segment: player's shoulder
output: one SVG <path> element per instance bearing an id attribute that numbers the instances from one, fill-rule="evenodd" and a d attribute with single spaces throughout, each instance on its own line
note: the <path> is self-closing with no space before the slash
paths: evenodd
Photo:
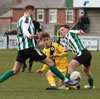
<path id="1" fill-rule="evenodd" d="M 25 23 L 29 23 L 31 20 L 32 19 L 28 16 L 23 16 L 23 19 Z"/>
<path id="2" fill-rule="evenodd" d="M 75 34 L 79 31 L 77 30 L 71 30 L 70 29 L 69 34 Z"/>
<path id="3" fill-rule="evenodd" d="M 19 19 L 32 19 L 28 16 L 23 16 Z"/>
<path id="4" fill-rule="evenodd" d="M 50 48 L 46 49 L 45 47 L 42 52 L 46 55 L 48 56 L 50 53 Z"/>
<path id="5" fill-rule="evenodd" d="M 44 48 L 43 49 L 42 51 L 45 52 L 49 50 L 49 47 L 48 49 Z"/>
<path id="6" fill-rule="evenodd" d="M 59 44 L 55 42 L 52 42 L 53 47 L 54 46 L 58 46 Z"/>
<path id="7" fill-rule="evenodd" d="M 59 47 L 63 47 L 58 43 L 52 42 L 52 47 L 53 45 L 56 49 L 56 46 L 58 48 Z"/>

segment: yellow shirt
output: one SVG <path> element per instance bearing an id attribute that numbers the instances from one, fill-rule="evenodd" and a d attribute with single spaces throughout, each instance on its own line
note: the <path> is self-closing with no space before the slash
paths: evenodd
<path id="1" fill-rule="evenodd" d="M 54 53 L 61 54 L 65 52 L 65 50 L 62 46 L 57 43 L 52 42 L 51 46 L 47 49 L 45 48 L 43 49 L 43 53 L 49 57 L 50 58 L 54 60 L 56 64 L 56 66 L 57 68 L 63 70 L 61 69 L 66 69 L 68 65 L 68 62 L 66 56 L 52 57 L 53 56 L 49 54 L 52 53 L 53 54 Z M 43 67 L 42 70 L 44 71 Z M 45 63 L 44 66 L 46 66 Z"/>

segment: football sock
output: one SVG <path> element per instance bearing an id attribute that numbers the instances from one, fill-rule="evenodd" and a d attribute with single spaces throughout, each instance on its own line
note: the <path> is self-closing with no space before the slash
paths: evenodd
<path id="1" fill-rule="evenodd" d="M 48 68 L 58 77 L 63 81 L 66 79 L 62 73 L 56 68 L 56 65 L 54 65 Z"/>
<path id="2" fill-rule="evenodd" d="M 93 78 L 88 78 L 88 82 L 90 86 L 93 86 Z"/>
<path id="3" fill-rule="evenodd" d="M 67 73 L 66 76 L 66 78 L 70 79 L 70 73 Z"/>
<path id="4" fill-rule="evenodd" d="M 52 86 L 56 86 L 54 77 L 52 75 L 48 75 L 50 76 L 47 76 L 47 79 L 50 85 Z"/>
<path id="5" fill-rule="evenodd" d="M 0 77 L 0 83 L 1 83 L 10 77 L 14 75 L 14 74 L 13 70 L 8 70 L 8 72 L 7 72 Z"/>

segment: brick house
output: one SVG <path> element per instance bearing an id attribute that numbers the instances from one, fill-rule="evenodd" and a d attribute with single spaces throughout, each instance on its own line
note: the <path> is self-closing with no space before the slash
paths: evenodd
<path id="1" fill-rule="evenodd" d="M 36 10 L 35 8 L 35 20 L 39 21 L 44 28 L 44 30 L 46 30 L 51 33 L 52 32 L 54 32 L 55 27 L 53 27 L 57 24 L 63 24 L 67 23 L 68 24 L 72 27 L 77 21 L 77 20 L 80 16 L 84 14 L 84 10 L 82 9 L 76 9 L 70 8 L 66 8 L 64 4 L 64 0 L 26 0 L 26 2 L 22 3 L 20 3 L 12 7 L 10 11 L 1 16 L 0 17 L 0 24 L 6 24 L 6 25 L 8 24 L 11 28 L 15 28 L 16 26 L 16 24 L 18 20 L 22 15 L 23 17 L 23 12 L 24 12 L 23 10 L 24 6 L 31 4 L 35 6 Z"/>

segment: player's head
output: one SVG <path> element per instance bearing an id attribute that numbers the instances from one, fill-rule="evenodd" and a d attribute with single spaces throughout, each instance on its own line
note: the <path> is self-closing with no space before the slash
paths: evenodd
<path id="1" fill-rule="evenodd" d="M 34 14 L 35 7 L 32 5 L 28 5 L 24 7 L 24 14 L 28 14 L 30 16 Z"/>
<path id="2" fill-rule="evenodd" d="M 69 25 L 61 25 L 59 30 L 61 35 L 64 37 L 69 31 L 70 29 Z"/>
<path id="3" fill-rule="evenodd" d="M 50 47 L 51 43 L 50 36 L 47 32 L 44 32 L 40 34 L 40 39 L 44 47 L 46 48 Z"/>

